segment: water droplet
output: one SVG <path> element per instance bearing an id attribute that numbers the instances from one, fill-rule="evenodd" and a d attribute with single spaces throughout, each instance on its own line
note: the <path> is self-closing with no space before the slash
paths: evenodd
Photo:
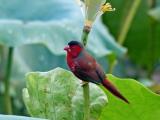
<path id="1" fill-rule="evenodd" d="M 45 59 L 45 58 L 42 54 L 40 57 L 40 61 L 44 61 Z"/>
<path id="2" fill-rule="evenodd" d="M 8 29 L 8 33 L 11 34 L 13 33 L 13 30 L 10 29 L 9 31 Z"/>

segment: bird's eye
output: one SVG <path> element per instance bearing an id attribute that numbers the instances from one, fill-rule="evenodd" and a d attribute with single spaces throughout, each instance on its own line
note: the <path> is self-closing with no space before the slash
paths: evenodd
<path id="1" fill-rule="evenodd" d="M 78 52 L 82 50 L 81 49 L 79 46 L 74 46 L 76 45 L 72 46 L 71 45 L 71 50 L 74 51 Z"/>
<path id="2" fill-rule="evenodd" d="M 71 49 L 74 50 L 76 49 L 76 46 L 72 46 Z"/>

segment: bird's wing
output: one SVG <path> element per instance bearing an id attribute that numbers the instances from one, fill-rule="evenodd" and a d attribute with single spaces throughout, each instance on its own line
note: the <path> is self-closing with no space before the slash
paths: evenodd
<path id="1" fill-rule="evenodd" d="M 75 59 L 75 65 L 76 65 L 82 69 L 88 71 L 97 69 L 96 68 L 96 61 L 91 55 L 84 51 L 80 56 Z"/>
<path id="2" fill-rule="evenodd" d="M 97 64 L 95 59 L 87 53 L 83 54 L 83 56 L 76 59 L 75 62 L 75 69 L 74 74 L 79 78 L 82 80 L 95 83 L 97 84 L 101 83 L 101 80 L 99 72 L 97 72 Z"/>
<path id="3" fill-rule="evenodd" d="M 80 68 L 77 68 L 75 73 L 74 71 L 74 74 L 80 79 L 84 81 L 91 82 L 96 84 L 100 84 L 101 82 L 101 80 L 99 78 L 97 73 L 95 72 L 97 71 L 86 71 Z"/>

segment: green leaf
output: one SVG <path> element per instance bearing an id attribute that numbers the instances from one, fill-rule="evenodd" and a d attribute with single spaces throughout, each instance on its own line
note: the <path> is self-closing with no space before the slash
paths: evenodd
<path id="1" fill-rule="evenodd" d="M 29 1 L 21 0 L 22 1 L 16 0 L 11 1 L 9 0 L 5 0 L 5 6 L 4 4 L 4 0 L 0 0 L 0 37 L 0 44 L 7 46 L 11 46 L 15 47 L 20 46 L 26 44 L 35 44 L 39 43 L 44 45 L 50 49 L 54 54 L 59 55 L 64 55 L 63 48 L 69 41 L 74 40 L 80 40 L 81 34 L 83 27 L 83 22 L 84 20 L 79 7 L 75 1 L 67 1 L 63 0 L 59 1 L 55 0 L 49 0 L 45 1 L 41 0 L 34 0 L 36 1 L 28 0 Z M 92 44 L 89 44 L 90 51 L 93 51 L 93 54 L 97 55 L 97 49 L 93 50 L 90 48 L 96 48 L 98 42 L 99 48 L 99 53 L 103 53 L 98 56 L 102 56 L 108 54 L 113 49 L 118 56 L 123 55 L 125 51 L 125 49 L 118 45 L 111 36 L 105 28 L 100 21 L 96 21 L 100 24 L 95 26 L 95 27 L 89 38 Z M 105 46 L 103 45 L 103 41 L 107 45 Z M 29 5 L 31 7 L 25 7 Z M 29 4 L 32 3 L 32 5 Z M 102 31 L 102 33 L 99 32 Z"/>
<path id="2" fill-rule="evenodd" d="M 154 8 L 149 11 L 149 14 L 154 20 L 159 21 L 160 21 L 160 7 L 155 7 L 157 8 Z"/>
<path id="3" fill-rule="evenodd" d="M 160 104 L 160 96 L 152 92 L 147 88 L 142 85 L 136 81 L 132 79 L 122 79 L 115 77 L 112 75 L 108 75 L 108 79 L 112 81 L 125 97 L 129 100 L 130 104 L 127 104 L 110 94 L 108 91 L 104 90 L 108 96 L 109 102 L 107 106 L 104 109 L 100 118 L 100 120 L 107 120 L 105 119 L 114 120 L 126 120 L 124 119 L 131 120 L 158 120 L 160 117 L 160 108 L 159 110 Z"/>
<path id="4" fill-rule="evenodd" d="M 32 116 L 36 117 L 52 119 L 59 120 L 65 119 L 66 120 L 82 120 L 84 115 L 83 110 L 83 91 L 79 80 L 70 72 L 66 70 L 59 68 L 57 68 L 53 70 L 48 72 L 36 72 L 28 73 L 26 77 L 27 81 L 27 88 L 23 88 L 23 98 L 25 102 L 27 109 Z M 102 112 L 102 108 L 106 105 L 107 101 L 107 98 L 105 94 L 100 88 L 93 84 L 90 84 L 90 92 L 91 102 L 90 100 L 91 105 L 90 110 L 91 108 L 91 117 L 93 120 L 97 120 Z"/>
<path id="5" fill-rule="evenodd" d="M 23 67 L 19 69 L 20 74 L 23 74 L 23 77 L 25 73 L 31 71 L 47 71 L 57 67 L 60 67 L 67 68 L 67 65 L 65 61 L 66 60 L 64 55 L 56 55 L 54 54 L 50 51 L 43 45 L 39 44 L 34 44 L 32 45 L 28 45 L 21 47 L 14 52 L 16 52 L 15 59 L 15 64 L 13 69 L 17 67 L 18 65 Z M 17 71 L 12 71 L 15 72 Z M 20 72 L 23 71 L 25 72 Z"/>
<path id="6" fill-rule="evenodd" d="M 0 115 L 0 120 L 47 120 L 45 119 L 38 118 L 26 117 L 21 116 L 9 115 Z"/>
<path id="7" fill-rule="evenodd" d="M 61 0 L 63 1 L 52 0 L 48 0 L 44 2 L 43 0 L 33 0 L 35 1 L 29 0 L 20 0 L 22 1 L 16 0 L 11 0 L 13 1 L 7 0 L 0 0 L 0 19 L 9 20 L 19 20 L 26 23 L 28 22 L 41 21 L 47 21 L 51 20 L 72 19 L 74 18 L 75 20 L 75 16 L 79 16 L 80 15 L 76 14 L 79 9 L 75 3 L 75 1 L 73 0 L 67 1 Z M 74 6 L 70 7 L 71 3 Z"/>

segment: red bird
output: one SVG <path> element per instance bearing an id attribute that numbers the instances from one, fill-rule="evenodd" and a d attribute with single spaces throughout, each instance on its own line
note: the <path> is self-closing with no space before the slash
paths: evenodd
<path id="1" fill-rule="evenodd" d="M 72 41 L 67 44 L 69 45 L 65 47 L 64 50 L 67 51 L 67 63 L 70 69 L 74 74 L 77 77 L 82 80 L 87 82 L 91 82 L 100 85 L 102 85 L 112 93 L 112 94 L 121 99 L 127 103 L 129 103 L 127 99 L 124 97 L 122 95 L 117 89 L 106 77 L 104 72 L 101 67 L 96 61 L 85 49 L 83 45 L 79 42 L 75 41 Z"/>

